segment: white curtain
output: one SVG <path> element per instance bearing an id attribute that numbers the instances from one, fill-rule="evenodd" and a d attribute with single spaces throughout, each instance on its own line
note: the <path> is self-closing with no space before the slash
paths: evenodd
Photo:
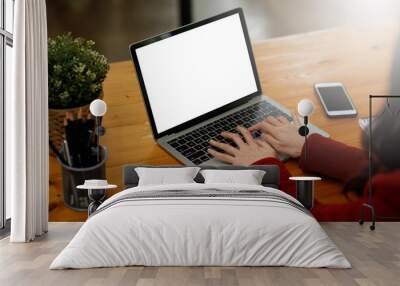
<path id="1" fill-rule="evenodd" d="M 47 52 L 47 29 L 45 0 L 16 0 L 15 4 L 14 41 L 14 58 L 15 62 L 13 76 L 13 91 L 10 97 L 6 98 L 7 109 L 6 114 L 6 162 L 7 166 L 6 185 L 11 191 L 11 231 L 10 242 L 26 242 L 30 241 L 46 232 L 48 228 L 48 103 Z"/>

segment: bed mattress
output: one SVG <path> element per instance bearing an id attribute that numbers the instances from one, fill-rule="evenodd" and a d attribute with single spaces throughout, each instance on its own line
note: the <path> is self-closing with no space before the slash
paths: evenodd
<path id="1" fill-rule="evenodd" d="M 149 266 L 277 266 L 351 268 L 350 264 L 343 254 L 330 239 L 315 219 L 298 201 L 281 191 L 263 186 L 228 184 L 180 184 L 138 187 L 125 190 L 106 200 L 99 208 L 84 224 L 72 240 L 51 264 L 50 269 L 109 267 L 140 265 Z"/>

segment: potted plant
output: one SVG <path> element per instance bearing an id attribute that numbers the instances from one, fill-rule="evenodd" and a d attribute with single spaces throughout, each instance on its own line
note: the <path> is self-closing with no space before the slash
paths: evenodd
<path id="1" fill-rule="evenodd" d="M 109 69 L 109 65 L 105 56 L 95 50 L 93 41 L 80 38 L 73 38 L 70 32 L 48 40 L 48 74 L 49 102 L 49 137 L 58 148 L 60 148 L 64 133 L 64 120 L 66 112 L 71 112 L 75 114 L 81 109 L 81 116 L 86 116 L 89 112 L 89 105 L 94 99 L 103 97 L 102 83 L 104 80 Z"/>

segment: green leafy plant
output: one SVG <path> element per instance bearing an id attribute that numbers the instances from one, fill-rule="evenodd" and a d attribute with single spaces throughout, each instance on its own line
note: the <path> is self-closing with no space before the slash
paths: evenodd
<path id="1" fill-rule="evenodd" d="M 97 98 L 102 90 L 102 84 L 109 69 L 109 65 L 106 58 L 95 50 L 93 41 L 80 38 L 73 38 L 70 32 L 66 34 L 57 36 L 49 39 L 48 43 L 49 103 L 49 107 L 54 109 L 80 107 L 88 104 L 93 100 Z"/>

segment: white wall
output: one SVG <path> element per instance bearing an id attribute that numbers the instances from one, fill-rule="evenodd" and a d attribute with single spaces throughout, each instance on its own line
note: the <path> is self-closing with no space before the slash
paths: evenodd
<path id="1" fill-rule="evenodd" d="M 205 18 L 236 7 L 242 7 L 245 13 L 250 35 L 253 40 L 259 40 L 274 37 L 330 28 L 342 25 L 351 24 L 372 24 L 378 22 L 394 20 L 400 19 L 400 1 L 396 0 L 253 0 L 249 1 L 241 0 L 193 0 L 193 7 L 194 19 L 197 20 Z"/>

